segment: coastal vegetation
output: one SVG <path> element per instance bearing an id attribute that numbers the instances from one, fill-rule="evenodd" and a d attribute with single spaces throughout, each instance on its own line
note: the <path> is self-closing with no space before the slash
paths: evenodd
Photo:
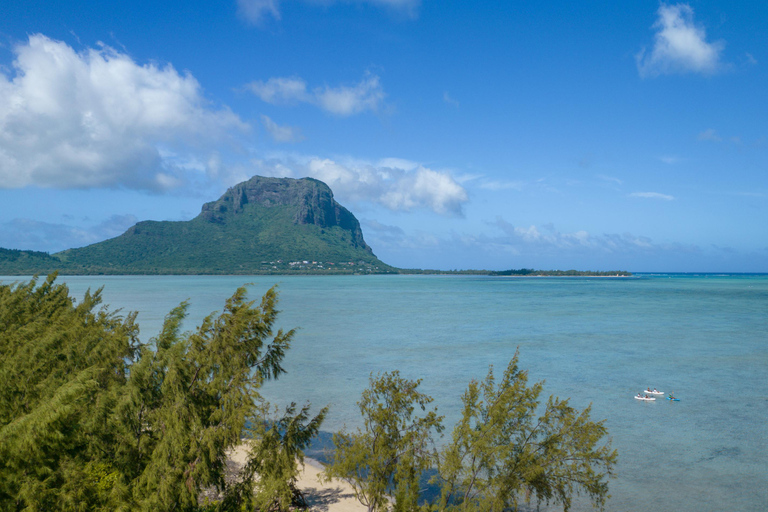
<path id="1" fill-rule="evenodd" d="M 473 269 L 459 270 L 412 269 L 397 269 L 397 273 L 401 274 L 420 275 L 460 275 L 493 276 L 530 277 L 631 277 L 633 274 L 627 271 L 587 271 L 571 269 L 572 270 L 540 270 L 523 268 L 497 271 Z"/>
<path id="2" fill-rule="evenodd" d="M 489 275 L 496 276 L 539 276 L 562 277 L 627 277 L 632 276 L 631 272 L 614 270 L 608 271 L 591 271 L 567 270 L 540 270 L 521 268 L 523 269 L 513 269 L 502 271 L 495 271 L 489 272 Z"/>
<path id="3" fill-rule="evenodd" d="M 187 306 L 184 302 L 167 315 L 162 330 L 149 344 L 138 343 L 134 313 L 122 317 L 100 306 L 100 291 L 89 293 L 76 304 L 65 285 L 55 284 L 53 275 L 44 282 L 0 286 L 0 396 L 0 510 L 157 510 L 252 509 L 258 504 L 276 504 L 285 509 L 286 497 L 295 495 L 292 485 L 304 445 L 317 433 L 327 409 L 311 418 L 306 407 L 298 411 L 291 405 L 276 421 L 265 424 L 264 405 L 258 392 L 262 385 L 284 373 L 282 362 L 295 331 L 272 330 L 277 315 L 277 293 L 271 288 L 258 303 L 248 300 L 242 287 L 228 299 L 221 314 L 208 316 L 195 331 L 180 333 Z M 256 445 L 244 474 L 234 480 L 226 478 L 227 452 L 250 433 Z M 266 477 L 257 489 L 251 476 L 255 470 Z M 204 503 L 203 494 L 213 490 L 213 505 Z"/>
<path id="4" fill-rule="evenodd" d="M 350 483 L 358 500 L 372 512 L 389 510 L 390 496 L 394 496 L 395 510 L 409 511 L 419 509 L 421 475 L 433 465 L 433 433 L 442 432 L 442 417 L 437 415 L 436 409 L 426 411 L 433 398 L 416 391 L 420 382 L 402 378 L 397 370 L 371 379 L 369 388 L 363 392 L 359 405 L 364 427 L 355 433 L 341 432 L 333 436 L 335 449 L 331 463 L 325 468 L 326 479 L 341 478 Z"/>
<path id="5" fill-rule="evenodd" d="M 147 343 L 139 343 L 135 313 L 121 314 L 101 304 L 101 290 L 87 293 L 77 302 L 53 274 L 44 280 L 0 286 L 0 453 L 0 510 L 34 510 L 279 511 L 300 508 L 305 504 L 295 482 L 306 450 L 320 429 L 329 409 L 311 415 L 309 404 L 300 407 L 293 403 L 280 412 L 261 399 L 260 389 L 284 373 L 283 361 L 296 331 L 273 330 L 278 314 L 276 289 L 269 289 L 259 301 L 248 300 L 244 287 L 236 290 L 219 314 L 209 314 L 195 330 L 180 332 L 189 305 L 182 303 L 167 315 L 160 332 Z M 590 408 L 580 412 L 554 397 L 541 405 L 542 382 L 529 386 L 516 354 L 498 384 L 491 370 L 483 382 L 471 382 L 462 398 L 463 414 L 447 442 L 437 449 L 436 438 L 445 429 L 431 398 L 418 390 L 421 381 L 405 379 L 397 370 L 372 377 L 359 403 L 363 427 L 354 433 L 342 431 L 334 436 L 335 448 L 325 474 L 350 481 L 358 498 L 372 511 L 502 511 L 528 501 L 560 503 L 567 511 L 574 495 L 585 493 L 597 508 L 604 506 L 616 453 L 603 441 L 607 433 L 603 423 L 590 420 Z M 248 457 L 241 471 L 227 471 L 228 453 L 246 442 Z M 431 475 L 434 492 L 426 497 L 424 475 Z"/>
<path id="6" fill-rule="evenodd" d="M 453 429 L 449 440 L 439 450 L 435 448 L 433 435 L 444 430 L 436 409 L 427 409 L 433 398 L 416 391 L 421 381 L 404 380 L 397 371 L 373 377 L 358 403 L 365 425 L 355 433 L 342 432 L 334 436 L 336 450 L 325 472 L 327 478 L 337 477 L 347 480 L 352 486 L 358 499 L 370 512 L 403 511 L 499 512 L 517 509 L 523 503 L 556 503 L 568 512 L 576 495 L 586 495 L 596 508 L 602 509 L 608 498 L 608 481 L 618 455 L 604 439 L 608 434 L 603 421 L 593 422 L 590 417 L 591 408 L 580 411 L 570 406 L 568 401 L 549 396 L 541 412 L 542 381 L 529 386 L 527 372 L 519 370 L 517 352 L 497 384 L 492 367 L 483 382 L 471 381 L 462 398 L 462 417 Z M 429 470 L 440 493 L 429 501 L 422 496 L 421 477 Z"/>

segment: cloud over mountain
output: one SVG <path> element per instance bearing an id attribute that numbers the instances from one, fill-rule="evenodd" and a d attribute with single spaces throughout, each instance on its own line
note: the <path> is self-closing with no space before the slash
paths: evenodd
<path id="1" fill-rule="evenodd" d="M 105 45 L 78 52 L 66 44 L 38 34 L 29 37 L 28 43 L 16 45 L 12 74 L 0 74 L 0 188 L 14 188 L 32 185 L 61 188 L 115 187 L 160 191 L 175 188 L 184 181 L 183 172 L 162 156 L 163 149 L 200 147 L 226 136 L 230 131 L 247 129 L 247 125 L 227 109 L 213 109 L 204 98 L 199 83 L 190 73 L 178 73 L 171 65 L 138 64 L 129 56 Z"/>
<path id="2" fill-rule="evenodd" d="M 253 161 L 255 173 L 267 176 L 284 177 L 314 177 L 329 185 L 341 202 L 370 202 L 394 211 L 406 212 L 424 209 L 443 215 L 462 216 L 462 206 L 468 201 L 467 191 L 447 172 L 431 169 L 407 160 L 393 158 L 375 162 L 347 159 L 343 161 L 318 157 L 295 157 Z"/>

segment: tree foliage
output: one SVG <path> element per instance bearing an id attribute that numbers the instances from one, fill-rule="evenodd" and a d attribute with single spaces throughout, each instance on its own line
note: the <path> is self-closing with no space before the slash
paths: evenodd
<path id="1" fill-rule="evenodd" d="M 567 401 L 550 397 L 542 408 L 540 399 L 543 383 L 528 384 L 527 372 L 520 371 L 516 353 L 498 383 L 491 368 L 484 382 L 471 381 L 463 397 L 462 417 L 438 454 L 430 454 L 431 434 L 443 430 L 435 409 L 421 418 L 412 416 L 416 405 L 424 409 L 433 399 L 416 391 L 419 381 L 402 380 L 397 372 L 373 378 L 359 403 L 365 426 L 354 434 L 341 433 L 335 436 L 336 452 L 326 471 L 327 478 L 339 477 L 351 482 L 358 500 L 372 511 L 413 511 L 420 510 L 482 512 L 517 510 L 520 504 L 533 501 L 560 504 L 567 512 L 575 495 L 586 494 L 597 508 L 602 508 L 608 496 L 608 480 L 618 454 L 603 440 L 607 433 L 604 423 L 590 421 L 590 407 L 578 412 Z M 419 497 L 419 479 L 428 468 L 440 491 L 432 501 Z"/>
<path id="2" fill-rule="evenodd" d="M 462 418 L 454 428 L 451 441 L 442 451 L 438 472 L 442 489 L 439 510 L 445 510 L 489 512 L 516 509 L 521 501 L 554 502 L 562 505 L 566 511 L 571 507 L 573 495 L 585 493 L 596 507 L 602 508 L 608 496 L 607 478 L 611 473 L 618 454 L 602 441 L 607 432 L 604 423 L 590 421 L 591 406 L 580 412 L 570 406 L 567 400 L 549 397 L 542 413 L 538 415 L 543 382 L 527 386 L 527 372 L 519 370 L 516 354 L 505 370 L 500 382 L 496 382 L 491 368 L 484 382 L 472 381 L 462 398 L 463 406 Z"/>
<path id="3" fill-rule="evenodd" d="M 351 484 L 358 500 L 372 512 L 389 510 L 391 495 L 395 511 L 401 511 L 416 509 L 420 490 L 419 482 L 423 471 L 429 468 L 435 460 L 431 434 L 442 431 L 441 420 L 435 410 L 427 410 L 432 398 L 416 390 L 421 381 L 413 381 L 401 377 L 398 370 L 370 378 L 370 387 L 364 391 L 359 406 L 365 426 L 354 433 L 341 432 L 333 436 L 336 449 L 332 461 L 325 469 L 326 478 L 342 478 Z M 423 414 L 416 412 L 417 407 Z"/>
<path id="4" fill-rule="evenodd" d="M 299 467 L 304 465 L 304 451 L 317 434 L 328 409 L 324 408 L 312 419 L 309 415 L 309 404 L 297 411 L 296 403 L 291 403 L 279 419 L 269 419 L 268 404 L 263 405 L 265 419 L 254 424 L 250 429 L 252 434 L 249 446 L 249 460 L 241 474 L 238 483 L 231 488 L 225 500 L 228 508 L 237 509 L 272 511 L 288 510 L 292 506 L 306 507 L 306 503 L 297 486 Z"/>
<path id="5" fill-rule="evenodd" d="M 224 475 L 227 450 L 240 443 L 247 422 L 259 422 L 260 386 L 284 373 L 282 362 L 295 331 L 272 331 L 278 314 L 276 289 L 268 290 L 259 304 L 246 298 L 246 289 L 240 288 L 227 300 L 222 314 L 208 316 L 194 332 L 180 332 L 188 304 L 183 303 L 168 314 L 160 334 L 145 346 L 138 343 L 134 314 L 123 317 L 100 306 L 100 290 L 75 305 L 65 285 L 55 284 L 53 275 L 38 287 L 37 280 L 13 286 L 0 286 L 0 379 L 9 385 L 0 387 L 0 510 L 197 510 L 203 489 L 213 488 L 231 496 L 243 487 L 230 489 Z M 309 435 L 317 432 L 325 412 L 309 421 L 307 407 L 294 417 L 290 409 L 284 420 Z M 298 454 L 307 445 L 305 437 L 281 437 L 262 446 Z"/>

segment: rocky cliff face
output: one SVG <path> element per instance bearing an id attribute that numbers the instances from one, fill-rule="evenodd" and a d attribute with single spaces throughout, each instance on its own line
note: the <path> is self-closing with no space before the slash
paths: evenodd
<path id="1" fill-rule="evenodd" d="M 359 223 L 352 213 L 335 201 L 331 189 L 323 182 L 310 178 L 295 179 L 254 176 L 254 177 L 231 188 L 217 200 L 203 205 L 200 217 L 212 223 L 225 224 L 235 216 L 244 214 L 255 207 L 263 207 L 267 208 L 281 206 L 293 209 L 293 224 L 312 224 L 323 228 L 340 227 L 350 233 L 352 245 L 372 252 L 365 242 Z"/>

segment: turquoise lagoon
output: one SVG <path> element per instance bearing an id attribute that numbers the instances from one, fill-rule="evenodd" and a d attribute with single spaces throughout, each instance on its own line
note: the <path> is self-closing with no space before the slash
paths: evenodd
<path id="1" fill-rule="evenodd" d="M 158 332 L 164 315 L 183 300 L 191 301 L 186 329 L 194 328 L 207 313 L 220 309 L 236 287 L 251 282 L 250 295 L 256 299 L 273 284 L 280 285 L 280 327 L 300 327 L 286 359 L 287 375 L 263 388 L 263 395 L 278 404 L 309 401 L 315 406 L 331 405 L 326 431 L 360 425 L 356 402 L 371 373 L 399 369 L 405 377 L 423 379 L 422 390 L 433 396 L 449 427 L 459 414 L 460 397 L 470 379 L 483 379 L 491 364 L 500 373 L 519 348 L 521 366 L 528 369 L 531 381 L 545 380 L 544 396 L 568 397 L 580 409 L 592 403 L 594 419 L 605 419 L 619 461 L 607 509 L 613 511 L 768 511 L 768 275 L 719 275 L 647 274 L 629 278 L 507 278 L 454 276 L 323 276 L 311 277 L 117 276 L 61 277 L 77 298 L 87 289 L 104 286 L 104 301 L 112 308 L 138 312 L 144 342 Z M 682 401 L 638 402 L 632 396 L 648 386 L 675 393 Z M 0 278 L 5 284 L 19 278 Z M 581 502 L 575 509 L 590 509 Z"/>

